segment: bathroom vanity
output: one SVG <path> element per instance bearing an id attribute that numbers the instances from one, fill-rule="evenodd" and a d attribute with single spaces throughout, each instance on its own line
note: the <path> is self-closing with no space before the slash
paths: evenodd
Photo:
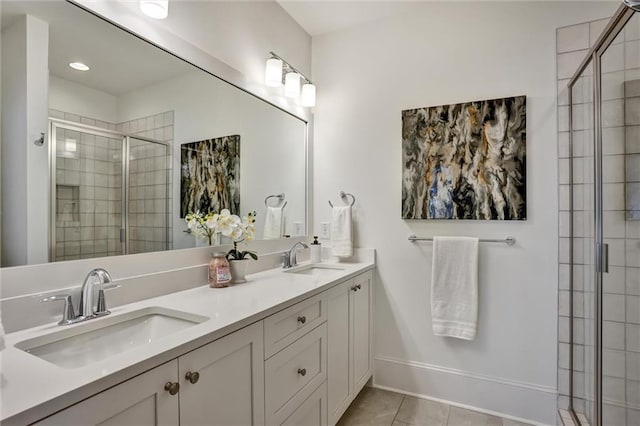
<path id="1" fill-rule="evenodd" d="M 371 348 L 371 319 L 373 272 L 373 254 L 370 259 L 347 263 L 304 264 L 290 270 L 272 269 L 252 274 L 248 283 L 218 290 L 203 286 L 118 307 L 109 316 L 69 326 L 50 324 L 7 334 L 7 349 L 2 352 L 2 424 L 66 425 L 71 424 L 168 424 L 319 425 L 334 424 L 372 375 Z M 109 341 L 114 333 L 118 335 L 118 341 Z M 103 353 L 103 346 L 114 354 Z"/>

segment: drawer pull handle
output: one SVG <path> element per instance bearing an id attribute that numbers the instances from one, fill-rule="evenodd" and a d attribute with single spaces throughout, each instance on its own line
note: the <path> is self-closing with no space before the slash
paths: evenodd
<path id="1" fill-rule="evenodd" d="M 165 390 L 169 392 L 170 395 L 176 395 L 179 391 L 180 387 L 179 383 L 175 382 L 167 382 L 164 387 Z"/>
<path id="2" fill-rule="evenodd" d="M 302 324 L 305 324 L 306 322 L 306 316 L 299 316 L 297 319 L 298 322 Z"/>
<path id="3" fill-rule="evenodd" d="M 199 373 L 197 372 L 192 372 L 190 371 L 186 373 L 185 377 L 190 383 L 194 384 L 198 382 L 199 378 Z"/>
<path id="4" fill-rule="evenodd" d="M 299 368 L 297 372 L 298 372 L 299 375 L 304 376 L 306 375 L 306 369 L 304 368 Z"/>
<path id="5" fill-rule="evenodd" d="M 358 290 L 361 289 L 361 284 L 357 284 L 356 287 Z"/>

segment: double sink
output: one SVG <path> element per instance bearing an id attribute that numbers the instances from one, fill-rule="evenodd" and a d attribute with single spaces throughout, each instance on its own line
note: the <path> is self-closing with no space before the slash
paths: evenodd
<path id="1" fill-rule="evenodd" d="M 70 327 L 61 327 L 55 332 L 18 342 L 15 347 L 58 366 L 69 369 L 84 367 L 129 350 L 153 343 L 160 339 L 207 321 L 208 317 L 160 307 L 149 307 L 118 315 L 107 316 Z M 286 269 L 285 273 L 311 276 L 319 278 L 340 272 L 345 269 L 337 265 L 323 264 L 307 264 Z"/>

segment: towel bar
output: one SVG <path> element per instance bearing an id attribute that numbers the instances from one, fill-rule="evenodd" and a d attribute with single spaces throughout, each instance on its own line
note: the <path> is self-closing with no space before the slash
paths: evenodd
<path id="1" fill-rule="evenodd" d="M 513 236 L 508 236 L 504 239 L 479 239 L 480 242 L 490 242 L 505 243 L 510 246 L 512 246 L 515 244 L 516 240 Z M 425 238 L 421 238 L 417 237 L 414 233 L 408 237 L 409 242 L 424 241 L 433 241 L 433 237 Z"/>
<path id="2" fill-rule="evenodd" d="M 350 206 L 353 206 L 355 203 L 356 199 L 354 195 L 350 193 L 347 193 L 343 191 L 340 191 L 339 195 L 343 200 L 348 197 L 351 197 L 352 199 Z M 333 208 L 335 206 L 331 203 L 330 199 L 328 202 L 331 207 Z"/>
<path id="3" fill-rule="evenodd" d="M 270 198 L 278 198 L 282 203 L 283 199 L 284 201 L 285 195 L 284 193 L 279 193 L 281 194 L 271 195 L 267 196 L 264 201 L 266 207 L 267 205 L 268 207 L 268 202 Z"/>

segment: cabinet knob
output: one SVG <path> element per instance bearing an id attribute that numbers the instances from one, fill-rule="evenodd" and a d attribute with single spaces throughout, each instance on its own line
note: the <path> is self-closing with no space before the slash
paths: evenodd
<path id="1" fill-rule="evenodd" d="M 185 374 L 186 381 L 187 380 L 193 384 L 197 383 L 199 379 L 199 373 L 197 372 L 192 372 L 190 371 Z"/>
<path id="2" fill-rule="evenodd" d="M 302 324 L 305 324 L 306 322 L 306 316 L 299 316 L 297 319 L 298 322 Z"/>
<path id="3" fill-rule="evenodd" d="M 175 382 L 167 382 L 164 387 L 165 391 L 167 391 L 171 394 L 169 395 L 176 395 L 179 391 L 180 387 L 179 383 Z"/>
<path id="4" fill-rule="evenodd" d="M 306 375 L 306 369 L 304 368 L 299 368 L 297 372 L 299 375 L 304 376 Z"/>
<path id="5" fill-rule="evenodd" d="M 355 285 L 351 287 L 351 291 L 355 291 L 354 292 L 358 290 L 358 287 Z"/>
<path id="6" fill-rule="evenodd" d="M 357 284 L 356 287 L 358 290 L 361 289 L 361 284 Z"/>

